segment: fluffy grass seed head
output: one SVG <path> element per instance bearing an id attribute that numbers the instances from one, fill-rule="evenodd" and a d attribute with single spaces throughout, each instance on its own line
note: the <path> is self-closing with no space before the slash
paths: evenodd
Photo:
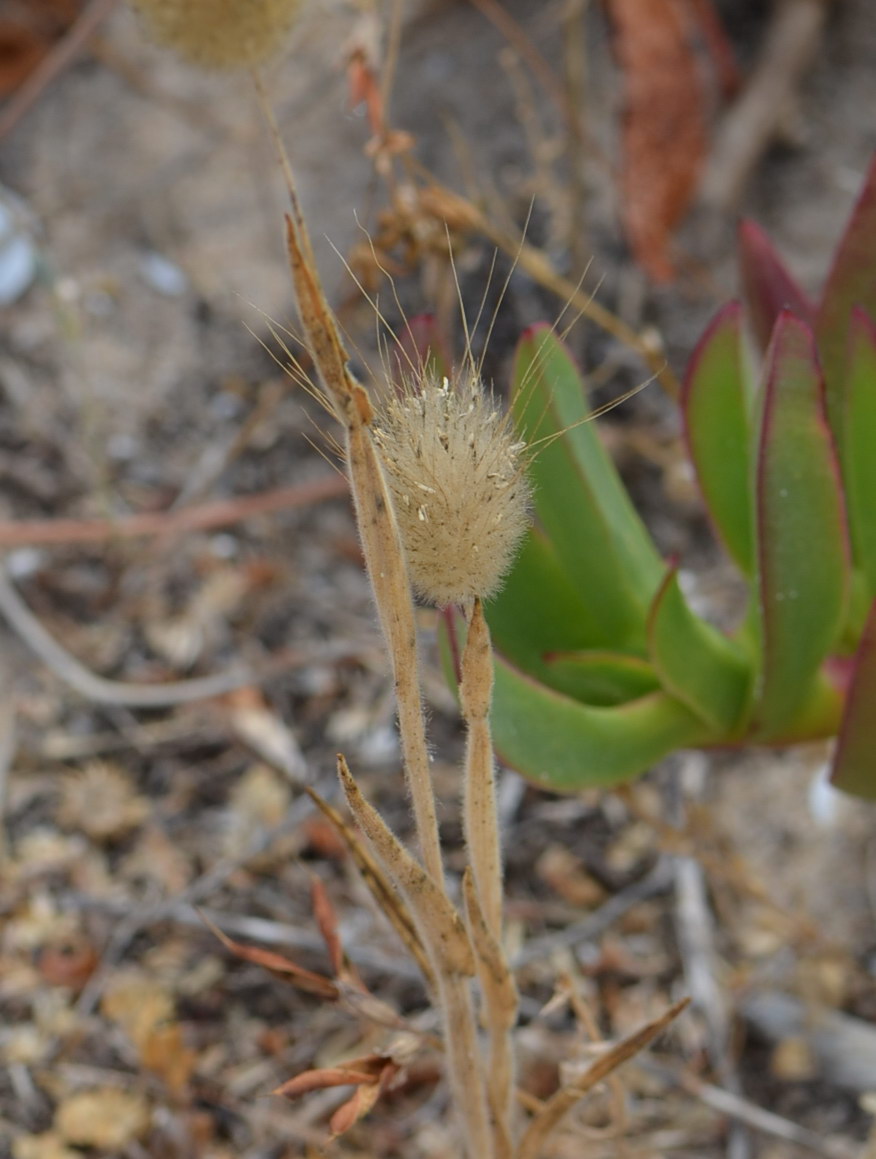
<path id="1" fill-rule="evenodd" d="M 525 444 L 519 442 L 509 416 L 501 410 L 477 376 L 468 371 L 452 385 L 447 378 L 425 376 L 422 382 L 408 382 L 378 410 L 373 431 L 386 473 L 406 554 L 411 582 L 419 597 L 435 605 L 464 604 L 476 597 L 486 599 L 498 592 L 528 524 L 530 488 L 525 471 Z"/>
<path id="2" fill-rule="evenodd" d="M 141 17 L 148 33 L 157 43 L 174 51 L 188 62 L 210 69 L 225 70 L 255 66 L 276 53 L 297 14 L 300 0 L 130 0 L 132 7 Z"/>

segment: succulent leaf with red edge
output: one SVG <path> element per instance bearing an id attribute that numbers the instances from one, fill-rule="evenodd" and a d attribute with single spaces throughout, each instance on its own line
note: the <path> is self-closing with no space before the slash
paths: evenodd
<path id="1" fill-rule="evenodd" d="M 749 586 L 748 610 L 730 633 L 705 621 L 685 600 L 676 566 L 664 565 L 627 496 L 594 424 L 585 423 L 588 410 L 582 377 L 557 337 L 546 328 L 528 332 L 517 351 L 512 404 L 518 426 L 532 447 L 535 523 L 504 589 L 487 606 L 497 651 L 493 725 L 501 757 L 538 783 L 562 792 L 628 779 L 676 748 L 792 743 L 839 734 L 834 782 L 851 793 L 876 797 L 876 407 L 876 161 L 837 252 L 821 302 L 814 307 L 760 228 L 748 222 L 740 232 L 745 303 L 725 306 L 704 333 L 691 358 L 681 400 L 687 444 L 712 525 Z"/>

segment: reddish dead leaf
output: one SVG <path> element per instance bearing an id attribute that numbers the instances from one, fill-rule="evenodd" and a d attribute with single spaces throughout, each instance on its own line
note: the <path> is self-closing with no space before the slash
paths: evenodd
<path id="1" fill-rule="evenodd" d="M 197 1051 L 185 1045 L 182 1028 L 177 1022 L 173 1024 L 156 1028 L 143 1045 L 141 1053 L 141 1060 L 145 1068 L 160 1077 L 174 1094 L 180 1095 L 187 1089 L 190 1078 L 198 1059 Z"/>
<path id="2" fill-rule="evenodd" d="M 350 104 L 353 109 L 364 104 L 372 133 L 376 136 L 383 131 L 383 106 L 379 79 L 363 47 L 357 46 L 350 53 L 347 63 L 347 74 Z"/>
<path id="3" fill-rule="evenodd" d="M 233 953 L 244 960 L 263 967 L 280 978 L 290 982 L 303 991 L 333 1002 L 338 998 L 338 989 L 334 982 L 323 976 L 304 968 L 275 952 L 237 942 L 229 937 L 201 913 L 201 918 L 214 935 Z"/>
<path id="4" fill-rule="evenodd" d="M 13 93 L 40 62 L 50 48 L 54 40 L 65 32 L 75 19 L 79 5 L 72 0 L 5 0 L 0 26 L 0 97 Z"/>
<path id="5" fill-rule="evenodd" d="M 4 96 L 14 91 L 25 78 L 36 66 L 42 58 L 46 50 L 46 45 L 34 32 L 16 23 L 4 20 L 0 24 L 0 96 Z"/>
<path id="6" fill-rule="evenodd" d="M 39 971 L 44 981 L 49 985 L 67 987 L 78 992 L 85 984 L 93 972 L 98 962 L 98 956 L 92 944 L 82 936 L 76 936 L 46 946 L 39 955 Z"/>
<path id="7" fill-rule="evenodd" d="M 715 67 L 722 95 L 725 100 L 732 98 L 741 88 L 742 78 L 732 46 L 712 0 L 693 0 L 692 16 L 696 21 L 706 49 Z"/>
<path id="8" fill-rule="evenodd" d="M 625 226 L 635 257 L 656 281 L 670 280 L 674 273 L 669 251 L 669 233 L 687 210 L 694 193 L 707 146 L 706 111 L 709 96 L 691 43 L 691 24 L 679 0 L 609 0 L 608 9 L 614 32 L 614 51 L 624 76 L 623 158 L 621 179 Z"/>
<path id="9" fill-rule="evenodd" d="M 355 1069 L 355 1065 L 364 1064 L 368 1060 L 357 1060 L 356 1064 L 352 1063 L 338 1067 L 322 1068 L 306 1071 L 288 1080 L 271 1093 L 291 1099 L 297 1098 L 314 1091 L 342 1086 L 372 1084 L 376 1082 L 377 1076 L 364 1069 Z"/>
<path id="10" fill-rule="evenodd" d="M 352 1096 L 334 1112 L 329 1123 L 332 1139 L 336 1138 L 342 1135 L 352 1127 L 371 1110 L 379 1099 L 385 1086 L 384 1081 L 376 1083 L 357 1087 Z"/>
<path id="11" fill-rule="evenodd" d="M 320 815 L 314 814 L 303 822 L 301 830 L 308 851 L 321 859 L 335 861 L 342 861 L 348 854 L 347 846 L 339 835 L 336 828 L 330 822 Z"/>
<path id="12" fill-rule="evenodd" d="M 323 884 L 317 877 L 313 877 L 311 887 L 314 915 L 328 951 L 332 972 L 335 977 L 340 977 L 345 968 L 345 955 L 339 938 L 336 914 Z"/>
<path id="13" fill-rule="evenodd" d="M 280 1086 L 273 1093 L 292 1099 L 319 1090 L 351 1085 L 357 1087 L 352 1096 L 334 1112 L 330 1121 L 330 1130 L 333 1138 L 342 1135 L 371 1110 L 386 1089 L 402 1068 L 391 1056 L 383 1054 L 372 1054 L 355 1059 L 336 1067 L 313 1069 L 296 1076 Z"/>

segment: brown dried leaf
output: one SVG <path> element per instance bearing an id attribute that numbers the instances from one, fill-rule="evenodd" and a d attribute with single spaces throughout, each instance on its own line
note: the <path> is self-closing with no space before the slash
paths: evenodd
<path id="1" fill-rule="evenodd" d="M 95 841 L 111 841 L 137 827 L 149 814 L 149 802 L 137 793 L 135 784 L 129 774 L 119 766 L 106 761 L 94 760 L 80 770 L 65 777 L 62 784 L 59 818 L 63 825 L 83 832 Z"/>
<path id="2" fill-rule="evenodd" d="M 421 970 L 428 984 L 433 985 L 432 971 L 410 914 L 403 900 L 390 883 L 382 869 L 352 826 L 348 824 L 337 810 L 327 802 L 314 790 L 305 784 L 303 788 L 326 819 L 331 824 L 351 855 L 368 888 Z"/>
<path id="3" fill-rule="evenodd" d="M 369 1059 L 359 1059 L 345 1065 L 308 1070 L 288 1080 L 271 1093 L 291 1099 L 297 1098 L 314 1091 L 342 1086 L 368 1084 L 376 1083 L 376 1076 L 373 1069 L 366 1069 Z"/>
<path id="4" fill-rule="evenodd" d="M 332 1140 L 342 1135 L 352 1127 L 371 1110 L 379 1099 L 383 1089 L 383 1082 L 358 1086 L 349 1100 L 334 1112 L 329 1123 Z"/>
<path id="5" fill-rule="evenodd" d="M 315 918 L 327 948 L 333 975 L 337 978 L 346 972 L 346 958 L 339 937 L 337 919 L 334 908 L 321 881 L 314 875 L 311 886 L 312 902 Z"/>
<path id="6" fill-rule="evenodd" d="M 561 1088 L 549 1099 L 529 1125 L 520 1144 L 519 1159 L 536 1159 L 542 1152 L 543 1145 L 564 1116 L 583 1096 L 608 1077 L 624 1063 L 642 1051 L 677 1018 L 690 1003 L 690 998 L 685 998 L 673 1005 L 661 1016 L 615 1044 L 598 1057 L 582 1076 L 578 1079 L 573 1087 Z"/>
<path id="7" fill-rule="evenodd" d="M 95 1147 L 118 1154 L 124 1148 L 145 1133 L 150 1121 L 149 1105 L 144 1097 L 132 1092 L 106 1087 L 78 1092 L 69 1096 L 60 1103 L 55 1116 L 55 1129 L 66 1142 L 81 1146 Z"/>
<path id="8" fill-rule="evenodd" d="M 422 940 L 426 941 L 446 973 L 471 977 L 475 972 L 475 962 L 473 950 L 461 918 L 443 890 L 396 838 L 377 811 L 364 797 L 351 774 L 343 755 L 338 755 L 338 771 L 350 809 L 389 874 L 403 892 L 420 927 Z"/>
<path id="9" fill-rule="evenodd" d="M 185 1045 L 182 1027 L 175 1022 L 165 1026 L 157 1027 L 144 1043 L 141 1054 L 141 1062 L 146 1069 L 159 1076 L 173 1093 L 180 1094 L 186 1089 L 198 1059 L 197 1051 Z"/>
<path id="10" fill-rule="evenodd" d="M 157 983 L 141 975 L 120 975 L 111 982 L 101 1004 L 102 1013 L 121 1028 L 139 1052 L 158 1025 L 166 1023 L 174 1016 L 174 1001 L 167 991 Z"/>
<path id="11" fill-rule="evenodd" d="M 101 1004 L 102 1012 L 121 1027 L 137 1049 L 143 1066 L 159 1076 L 173 1092 L 179 1093 L 185 1089 L 197 1060 L 196 1052 L 185 1046 L 181 1027 L 175 1020 L 175 1003 L 169 994 L 157 983 L 144 977 L 123 975 L 112 984 Z"/>
<path id="12" fill-rule="evenodd" d="M 609 0 L 608 8 L 614 31 L 614 51 L 624 75 L 625 103 L 622 133 L 623 155 L 621 180 L 625 227 L 636 258 L 655 281 L 670 281 L 674 272 L 669 253 L 669 233 L 685 213 L 694 194 L 707 146 L 706 110 L 709 96 L 692 47 L 688 21 L 678 0 Z"/>
<path id="13" fill-rule="evenodd" d="M 385 1089 L 401 1070 L 401 1065 L 390 1054 L 370 1054 L 333 1067 L 316 1069 L 304 1072 L 283 1084 L 272 1093 L 293 1099 L 313 1091 L 351 1085 L 357 1087 L 352 1096 L 334 1112 L 330 1121 L 332 1139 L 342 1135 L 372 1109 Z"/>
<path id="14" fill-rule="evenodd" d="M 23 1136 L 15 1140 L 12 1145 L 12 1153 L 13 1159 L 83 1159 L 80 1151 L 69 1148 L 61 1137 L 56 1132 L 48 1132 L 39 1135 Z"/>
<path id="15" fill-rule="evenodd" d="M 275 952 L 237 942 L 229 937 L 209 920 L 204 914 L 200 913 L 201 918 L 214 935 L 235 955 L 245 960 L 261 966 L 282 979 L 291 983 L 303 991 L 330 1001 L 335 1001 L 338 996 L 338 989 L 334 982 L 323 976 L 304 968 Z"/>
<path id="16" fill-rule="evenodd" d="M 54 986 L 64 986 L 76 991 L 81 990 L 95 969 L 98 963 L 98 955 L 92 942 L 82 934 L 74 934 L 49 943 L 41 950 L 38 961 L 40 975 L 47 984 Z"/>

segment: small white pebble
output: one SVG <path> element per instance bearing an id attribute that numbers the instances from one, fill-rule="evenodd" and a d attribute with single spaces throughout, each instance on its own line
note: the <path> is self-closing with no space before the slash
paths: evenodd
<path id="1" fill-rule="evenodd" d="M 218 559 L 229 559 L 233 558 L 238 554 L 239 546 L 238 540 L 232 535 L 225 533 L 215 535 L 211 538 L 209 544 L 211 553 Z"/>
<path id="2" fill-rule="evenodd" d="M 838 819 L 842 795 L 830 782 L 830 764 L 825 762 L 817 771 L 810 783 L 808 791 L 808 804 L 810 813 L 814 821 L 819 825 L 825 828 L 833 826 Z"/>
<path id="3" fill-rule="evenodd" d="M 44 562 L 45 554 L 43 550 L 32 547 L 23 547 L 11 551 L 6 558 L 6 565 L 9 575 L 15 580 L 27 578 L 37 572 Z"/>
<path id="4" fill-rule="evenodd" d="M 114 462 L 127 462 L 136 457 L 140 451 L 140 443 L 133 435 L 121 432 L 117 432 L 108 437 L 106 445 L 107 455 Z"/>
<path id="5" fill-rule="evenodd" d="M 35 279 L 37 268 L 37 256 L 36 249 L 30 237 L 17 220 L 11 209 L 0 200 L 0 305 L 9 306 L 18 300 L 29 288 Z"/>
<path id="6" fill-rule="evenodd" d="M 183 295 L 188 288 L 189 284 L 188 278 L 182 269 L 169 259 L 154 251 L 147 251 L 140 256 L 139 263 L 139 271 L 144 280 L 152 289 L 166 297 L 178 297 Z"/>
<path id="7" fill-rule="evenodd" d="M 399 753 L 399 744 L 398 735 L 394 726 L 384 725 L 372 729 L 367 732 L 357 746 L 359 757 L 362 763 L 370 767 L 381 767 L 387 763 L 397 760 Z"/>

